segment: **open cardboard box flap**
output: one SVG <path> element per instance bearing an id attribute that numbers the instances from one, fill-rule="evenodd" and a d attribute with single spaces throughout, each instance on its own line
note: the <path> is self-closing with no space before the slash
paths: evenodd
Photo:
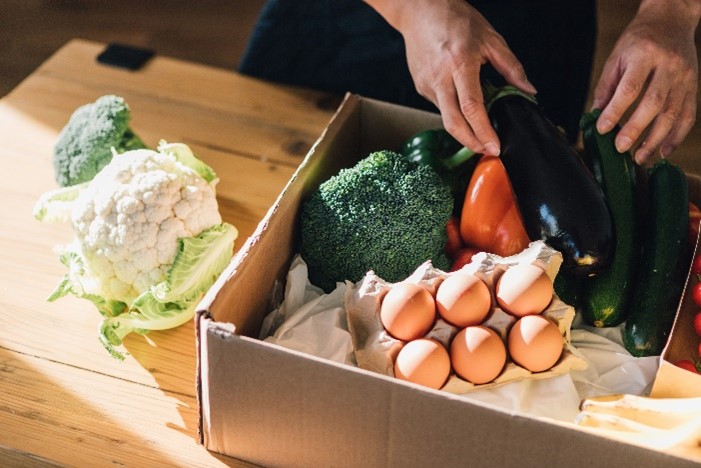
<path id="1" fill-rule="evenodd" d="M 399 148 L 406 138 L 420 130 L 442 126 L 438 115 L 349 95 L 257 229 L 200 304 L 196 319 L 201 442 L 210 450 L 266 466 L 514 466 L 552 464 L 556 466 L 588 466 L 614 463 L 618 466 L 691 466 L 690 460 L 601 436 L 574 425 L 513 413 L 443 392 L 431 390 L 367 371 L 307 355 L 255 339 L 265 315 L 271 310 L 295 250 L 298 233 L 297 221 L 300 201 L 324 180 L 374 150 Z"/>

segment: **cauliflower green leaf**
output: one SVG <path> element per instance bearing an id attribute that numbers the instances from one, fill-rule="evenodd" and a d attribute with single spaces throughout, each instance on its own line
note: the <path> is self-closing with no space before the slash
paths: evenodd
<path id="1" fill-rule="evenodd" d="M 66 187 L 62 187 L 43 193 L 35 204 L 33 214 L 36 219 L 45 222 L 65 222 L 70 220 L 70 213 L 74 202 L 89 183 L 86 182 Z"/>
<path id="2" fill-rule="evenodd" d="M 178 162 L 195 170 L 204 179 L 209 183 L 216 183 L 218 180 L 217 175 L 211 167 L 196 157 L 190 148 L 186 145 L 182 143 L 167 143 L 164 139 L 159 142 L 158 151 L 172 155 Z"/>
<path id="3" fill-rule="evenodd" d="M 59 259 L 63 265 L 67 267 L 68 271 L 47 299 L 47 301 L 52 302 L 67 295 L 71 294 L 79 298 L 86 299 L 94 303 L 98 310 L 103 316 L 108 317 L 116 316 L 122 313 L 128 308 L 124 302 L 107 299 L 98 295 L 87 293 L 83 285 L 86 271 L 84 262 L 80 254 L 72 250 L 65 250 L 60 254 Z"/>
<path id="4" fill-rule="evenodd" d="M 145 333 L 151 330 L 165 330 L 179 326 L 192 319 L 198 302 L 212 285 L 231 260 L 234 242 L 238 233 L 235 227 L 230 224 L 223 223 L 205 231 L 197 237 L 180 239 L 180 249 L 172 266 L 168 272 L 166 280 L 153 286 L 150 290 L 143 293 L 133 302 L 128 313 L 105 319 L 100 328 L 100 340 L 112 356 L 122 360 L 125 355 L 115 348 L 121 345 L 125 336 L 132 332 Z"/>

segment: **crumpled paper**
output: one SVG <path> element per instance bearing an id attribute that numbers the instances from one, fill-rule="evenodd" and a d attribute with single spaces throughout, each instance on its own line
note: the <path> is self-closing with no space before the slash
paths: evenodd
<path id="1" fill-rule="evenodd" d="M 284 300 L 281 305 L 266 316 L 263 322 L 259 338 L 265 341 L 274 343 L 281 346 L 350 365 L 355 365 L 355 360 L 352 340 L 349 333 L 344 305 L 345 284 L 339 283 L 334 291 L 328 294 L 308 281 L 308 272 L 306 264 L 298 254 L 293 260 L 287 278 Z"/>
<path id="2" fill-rule="evenodd" d="M 575 315 L 569 337 L 569 348 L 573 354 L 586 363 L 586 368 L 543 379 L 523 379 L 488 388 L 472 389 L 460 396 L 465 399 L 483 402 L 514 412 L 572 422 L 578 414 L 580 401 L 586 398 L 619 393 L 645 395 L 649 392 L 659 364 L 659 356 L 636 358 L 629 354 L 622 345 L 621 327 L 599 329 L 584 325 Z M 338 283 L 336 289 L 328 294 L 309 283 L 306 264 L 298 254 L 292 262 L 287 278 L 283 302 L 264 319 L 259 339 L 347 365 L 357 366 L 350 330 L 343 299 L 352 283 Z"/>

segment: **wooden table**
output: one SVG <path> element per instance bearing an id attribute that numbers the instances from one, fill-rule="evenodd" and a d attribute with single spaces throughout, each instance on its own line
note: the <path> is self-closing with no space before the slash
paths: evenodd
<path id="1" fill-rule="evenodd" d="M 336 96 L 264 83 L 231 72 L 157 56 L 138 73 L 96 64 L 95 58 L 104 45 L 77 40 L 68 43 L 0 102 L 0 318 L 0 465 L 34 466 L 48 464 L 91 466 L 119 465 L 142 466 L 242 466 L 246 463 L 209 452 L 198 443 L 194 332 L 191 324 L 169 331 L 129 336 L 125 344 L 130 356 L 122 363 L 111 358 L 98 341 L 99 314 L 90 302 L 69 297 L 50 303 L 45 300 L 65 272 L 52 248 L 56 245 L 69 242 L 73 235 L 69 225 L 40 223 L 32 217 L 32 207 L 42 192 L 57 187 L 52 166 L 52 148 L 58 133 L 76 107 L 109 93 L 123 96 L 132 108 L 132 126 L 148 145 L 155 146 L 160 139 L 188 144 L 204 160 L 214 167 L 219 176 L 218 196 L 223 217 L 240 230 L 237 248 L 250 235 L 330 118 L 340 100 Z"/>

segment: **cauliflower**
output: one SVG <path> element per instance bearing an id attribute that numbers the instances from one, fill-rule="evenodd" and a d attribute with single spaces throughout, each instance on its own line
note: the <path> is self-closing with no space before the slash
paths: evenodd
<path id="1" fill-rule="evenodd" d="M 100 172 L 76 200 L 71 215 L 71 219 L 80 251 L 86 262 L 86 267 L 96 281 L 87 292 L 129 303 L 156 283 L 162 281 L 173 262 L 178 248 L 177 238 L 197 236 L 206 229 L 222 222 L 213 186 L 192 169 L 180 163 L 168 154 L 145 149 L 120 154 Z"/>
<path id="2" fill-rule="evenodd" d="M 35 217 L 46 221 L 70 220 L 75 234 L 74 240 L 61 254 L 61 261 L 70 269 L 49 300 L 54 300 L 70 293 L 91 300 L 105 317 L 101 330 L 101 340 L 114 356 L 122 356 L 114 348 L 128 332 L 170 328 L 191 319 L 196 304 L 230 260 L 237 231 L 233 226 L 222 222 L 216 198 L 215 185 L 218 180 L 211 168 L 195 157 L 186 145 L 162 143 L 157 150 L 139 149 L 118 154 L 89 182 L 49 192 L 40 199 L 35 208 Z"/>

